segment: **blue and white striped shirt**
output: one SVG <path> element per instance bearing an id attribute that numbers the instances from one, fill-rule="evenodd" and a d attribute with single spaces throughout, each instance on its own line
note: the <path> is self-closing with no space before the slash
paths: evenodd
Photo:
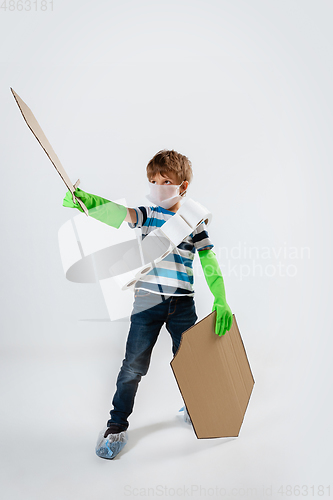
<path id="1" fill-rule="evenodd" d="M 157 264 L 142 278 L 136 283 L 135 288 L 139 288 L 150 291 L 154 293 L 168 295 L 183 295 L 194 296 L 194 279 L 192 266 L 196 250 L 210 249 L 214 246 L 210 240 L 207 232 L 205 223 L 203 221 L 197 228 L 176 247 L 173 251 Z M 141 228 L 142 240 L 152 231 L 161 226 L 175 214 L 175 213 L 158 206 L 142 206 L 134 208 L 137 214 L 137 222 L 133 224 L 129 222 L 128 225 L 132 228 Z"/>

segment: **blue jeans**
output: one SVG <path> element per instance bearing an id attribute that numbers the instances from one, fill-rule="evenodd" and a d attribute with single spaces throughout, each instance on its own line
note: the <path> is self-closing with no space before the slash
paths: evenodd
<path id="1" fill-rule="evenodd" d="M 172 350 L 174 355 L 178 349 L 183 332 L 195 324 L 197 316 L 193 297 L 183 296 L 162 296 L 140 289 L 135 291 L 135 298 L 132 311 L 130 328 L 126 345 L 126 353 L 117 380 L 117 387 L 112 402 L 113 408 L 110 412 L 111 418 L 107 423 L 107 427 L 112 423 L 116 423 L 125 431 L 128 427 L 128 417 L 133 412 L 134 401 L 138 386 L 142 376 L 146 375 L 148 370 L 152 351 L 164 322 L 172 340 Z"/>

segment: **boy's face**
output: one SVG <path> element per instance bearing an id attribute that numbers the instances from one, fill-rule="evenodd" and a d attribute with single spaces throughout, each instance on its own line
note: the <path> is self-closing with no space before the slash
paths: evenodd
<path id="1" fill-rule="evenodd" d="M 155 174 L 150 177 L 149 182 L 159 185 L 174 185 L 178 186 L 179 184 L 176 174 L 173 172 L 168 172 L 162 176 L 159 172 Z M 184 180 L 179 190 L 179 194 L 181 194 L 187 189 L 189 182 Z M 176 212 L 180 207 L 181 205 L 179 200 L 176 204 L 167 209 L 172 212 Z"/>
<path id="2" fill-rule="evenodd" d="M 150 177 L 149 181 L 152 183 L 159 185 L 179 185 L 179 183 L 176 175 L 174 172 L 170 172 L 165 174 L 162 176 L 159 172 L 154 175 Z M 180 189 L 180 194 L 187 189 L 188 185 L 188 181 L 184 181 L 181 186 Z"/>

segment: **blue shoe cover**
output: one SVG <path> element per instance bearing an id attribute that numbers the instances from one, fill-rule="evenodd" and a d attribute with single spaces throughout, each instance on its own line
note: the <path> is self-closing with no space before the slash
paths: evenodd
<path id="1" fill-rule="evenodd" d="M 95 450 L 96 454 L 101 458 L 110 459 L 114 459 L 124 447 L 128 440 L 128 435 L 127 431 L 123 431 L 117 434 L 109 434 L 105 439 L 104 436 L 106 429 L 104 429 L 99 434 Z"/>
<path id="2" fill-rule="evenodd" d="M 188 425 L 192 425 L 192 422 L 188 413 L 187 410 L 186 406 L 182 407 L 179 411 L 179 412 L 183 411 L 184 412 L 183 416 L 185 423 L 190 424 Z"/>

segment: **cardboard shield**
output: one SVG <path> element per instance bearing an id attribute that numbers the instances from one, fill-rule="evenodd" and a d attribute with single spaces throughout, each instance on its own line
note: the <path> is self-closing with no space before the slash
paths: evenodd
<path id="1" fill-rule="evenodd" d="M 216 313 L 215 311 L 184 332 L 179 349 L 171 362 L 171 366 L 192 422 L 197 438 L 237 437 L 239 433 L 254 384 L 254 380 L 234 314 L 232 328 L 221 338 L 214 333 Z"/>

